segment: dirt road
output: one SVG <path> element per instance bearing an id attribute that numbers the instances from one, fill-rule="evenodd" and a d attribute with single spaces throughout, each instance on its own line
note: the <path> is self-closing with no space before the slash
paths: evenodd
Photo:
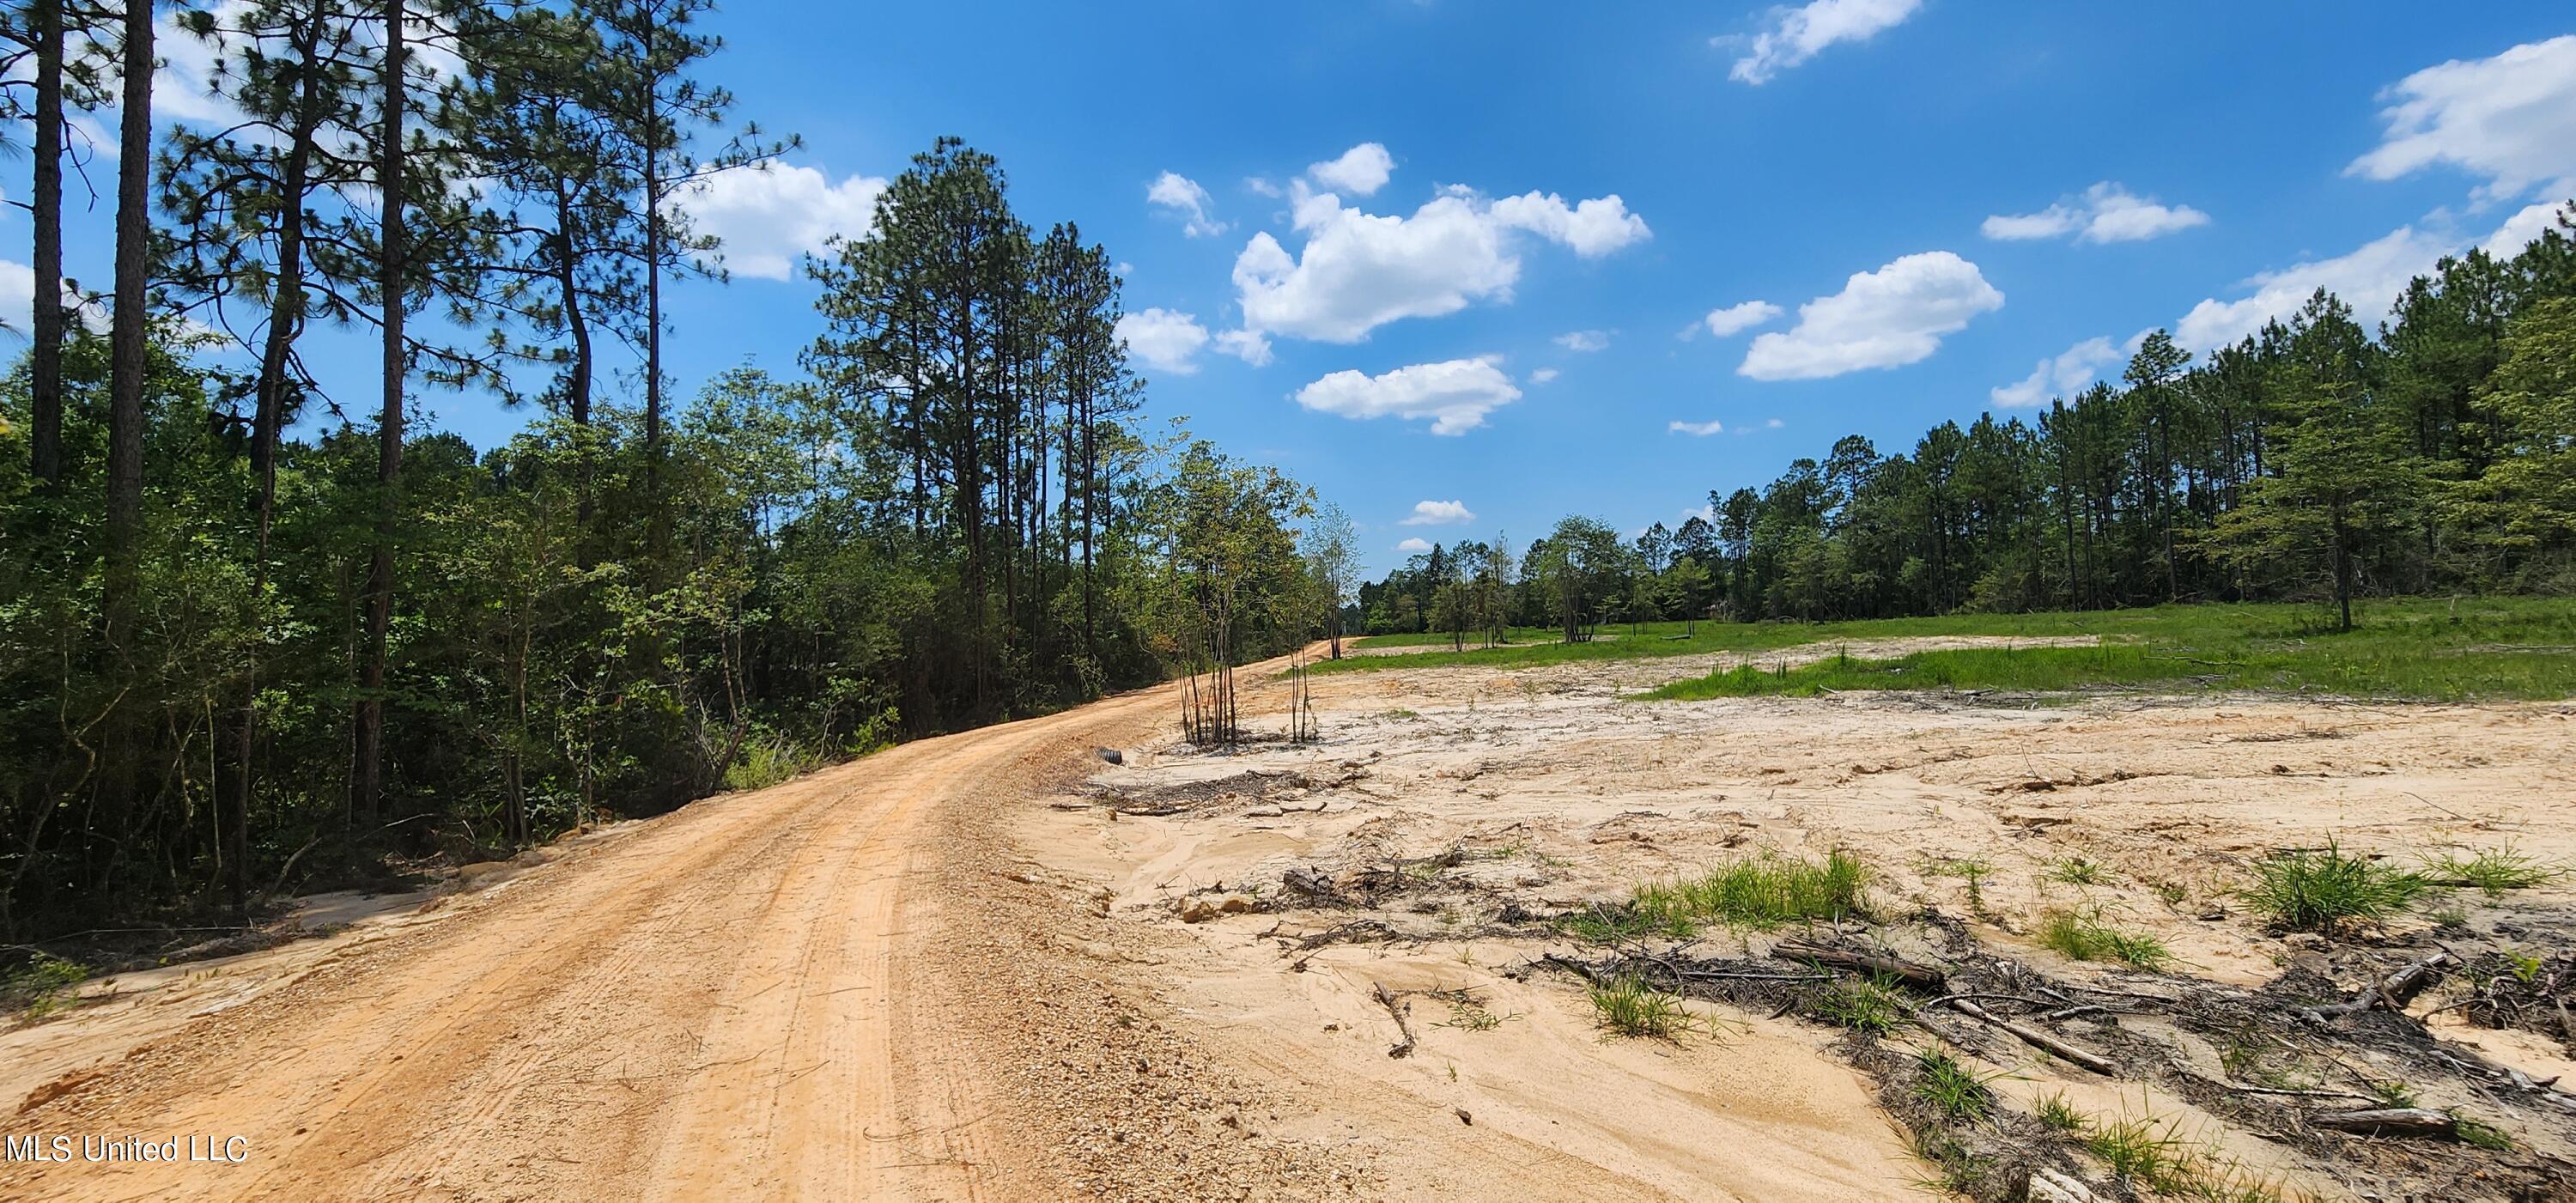
<path id="1" fill-rule="evenodd" d="M 911 744 L 766 791 L 709 799 L 653 822 L 635 823 L 490 891 L 447 899 L 432 912 L 336 939 L 327 953 L 281 950 L 208 967 L 185 986 L 10 1036 L 0 1084 L 25 1103 L 6 1125 L 10 1133 L 247 1139 L 241 1164 L 0 1164 L 0 1198 L 247 1198 L 962 1198 L 1019 1180 L 1044 1195 L 1024 1146 L 988 1140 L 988 1052 L 973 1045 L 923 961 L 941 948 L 934 865 L 961 814 L 933 815 L 1022 789 L 1161 712 L 1160 699 L 1133 694 L 1057 716 Z M 306 962 L 288 974 L 262 973 L 280 955 Z"/>

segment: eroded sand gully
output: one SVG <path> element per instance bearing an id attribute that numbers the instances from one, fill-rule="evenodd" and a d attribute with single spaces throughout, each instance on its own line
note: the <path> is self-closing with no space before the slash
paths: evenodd
<path id="1" fill-rule="evenodd" d="M 1503 905 L 1543 914 L 1625 896 L 1635 882 L 1690 873 L 1743 855 L 1851 850 L 1870 863 L 1880 912 L 1956 915 L 1989 950 L 2079 980 L 2119 980 L 2036 947 L 2028 933 L 2048 908 L 2086 907 L 2164 939 L 2194 977 L 2253 989 L 2319 950 L 2316 939 L 2267 933 L 2234 896 L 2249 861 L 2275 849 L 2337 843 L 2412 863 L 2430 852 L 2507 846 L 2548 861 L 2576 861 L 2576 818 L 2566 807 L 2575 726 L 2565 705 L 2413 707 L 2238 698 L 2182 701 L 2121 695 L 2057 704 L 1890 694 L 1658 704 L 1622 700 L 1634 688 L 1734 661 L 1702 656 L 1501 672 L 1447 668 L 1315 677 L 1325 742 L 1302 748 L 1267 742 L 1227 756 L 1150 743 L 1020 824 L 1021 844 L 1044 865 L 1108 885 L 1112 918 L 1155 931 L 1162 1001 L 1221 1046 L 1288 1081 L 1372 1083 L 1371 1098 L 1311 1097 L 1313 1137 L 1370 1147 L 1386 1181 L 1482 1195 L 1455 1165 L 1375 1146 L 1363 1116 L 1412 1110 L 1504 1134 L 1597 1188 L 1698 1198 L 1871 1198 L 1913 1195 L 1925 1172 L 1825 1028 L 1721 1007 L 1721 1035 L 1682 1044 L 1601 1040 L 1584 995 L 1564 975 L 1526 972 L 1527 958 L 1572 945 L 1495 919 Z M 2257 1175 L 2339 1197 L 2355 1179 L 2238 1131 L 2155 1085 L 2117 1083 L 2025 1056 L 1996 1056 L 1998 1094 L 2023 1101 L 2059 1090 L 2084 1111 L 2166 1119 Z M 1302 907 L 1291 875 L 1394 871 L 1455 849 L 1464 855 L 1365 910 Z M 2544 1078 L 2571 1066 L 2554 1040 L 2472 1029 L 2436 1015 L 2437 1031 Z M 1470 990 L 1496 1027 L 1429 995 L 1410 1005 L 1419 1048 L 1401 1060 L 1386 1055 L 1397 1029 L 1373 991 Z M 2564 884 L 2516 892 L 2510 907 L 2564 915 Z M 2522 1135 L 2530 1147 L 2564 1153 L 2560 1132 L 2547 1122 Z M 2479 925 L 2504 917 L 2470 892 L 2455 901 Z M 1975 641 L 1942 640 L 1852 649 L 1872 656 Z M 2056 880 L 2077 859 L 2100 866 L 2098 884 Z M 1701 955 L 1746 951 L 1744 937 L 1712 934 Z M 1760 664 L 1834 653 L 1826 648 L 1762 654 Z M 1983 865 L 1972 891 L 1961 865 Z"/>

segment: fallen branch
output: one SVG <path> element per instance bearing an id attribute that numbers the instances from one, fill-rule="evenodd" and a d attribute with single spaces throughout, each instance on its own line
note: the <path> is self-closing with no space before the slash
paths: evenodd
<path id="1" fill-rule="evenodd" d="M 1773 948 L 1771 955 L 1781 959 L 1798 960 L 1877 975 L 1891 976 L 1919 988 L 1936 991 L 1943 987 L 1947 978 L 1942 970 L 1890 957 L 1828 949 L 1798 941 L 1782 941 Z"/>
<path id="2" fill-rule="evenodd" d="M 2230 1090 L 2242 1093 L 2295 1098 L 2346 1099 L 2365 1102 L 2379 1101 L 2377 1096 L 2366 1095 L 2348 1091 L 2259 1087 L 2230 1081 L 2204 1078 Z"/>
<path id="3" fill-rule="evenodd" d="M 1390 1013 L 1397 1025 L 1402 1038 L 1400 1042 L 1390 1047 L 1389 1054 L 1390 1058 L 1400 1059 L 1409 1056 L 1416 1044 L 1416 1039 L 1406 1014 L 1407 1008 L 1398 995 L 1387 990 L 1383 983 L 1373 983 L 1374 998 Z"/>
<path id="4" fill-rule="evenodd" d="M 2359 994 L 2345 1002 L 2306 1009 L 2300 1014 L 2311 1022 L 2318 1023 L 2369 1010 L 2382 1005 L 2393 1011 L 2402 1011 L 2406 1003 L 2432 982 L 2442 967 L 2457 961 L 2448 951 L 2437 950 L 2367 985 Z"/>
<path id="5" fill-rule="evenodd" d="M 1952 999 L 1949 1004 L 1956 1010 L 1994 1026 L 2036 1047 L 2105 1076 L 2117 1076 L 2116 1066 L 2106 1058 L 2032 1027 L 2000 1018 L 1964 999 Z"/>
<path id="6" fill-rule="evenodd" d="M 2394 1108 L 2316 1114 L 2306 1117 L 2311 1126 L 2363 1135 L 2389 1135 L 2428 1138 L 2453 1138 L 2457 1136 L 2457 1123 L 2453 1116 L 2444 1112 L 2419 1108 Z"/>

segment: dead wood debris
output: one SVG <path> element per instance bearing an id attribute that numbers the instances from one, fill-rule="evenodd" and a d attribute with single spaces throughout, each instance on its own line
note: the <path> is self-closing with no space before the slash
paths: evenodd
<path id="1" fill-rule="evenodd" d="M 1399 992 L 1390 992 L 1382 982 L 1373 984 L 1374 998 L 1390 1013 L 1398 1028 L 1401 1039 L 1389 1048 L 1388 1057 L 1398 1059 L 1409 1056 L 1416 1046 L 1416 1038 L 1408 1019 L 1409 1002 Z"/>

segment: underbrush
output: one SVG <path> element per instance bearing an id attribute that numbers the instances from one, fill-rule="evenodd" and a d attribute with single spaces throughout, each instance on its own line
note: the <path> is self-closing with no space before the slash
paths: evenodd
<path id="1" fill-rule="evenodd" d="M 0 975 L 0 1015 L 15 1014 L 29 1021 L 40 1020 L 68 1008 L 74 1002 L 78 985 L 89 976 L 88 968 L 76 962 L 36 951 L 25 963 Z"/>
<path id="2" fill-rule="evenodd" d="M 899 729 L 899 715 L 891 706 L 858 725 L 857 729 L 835 744 L 822 741 L 807 741 L 765 726 L 756 726 L 745 738 L 722 777 L 726 790 L 739 791 L 763 789 L 841 761 L 859 758 L 891 746 Z"/>

